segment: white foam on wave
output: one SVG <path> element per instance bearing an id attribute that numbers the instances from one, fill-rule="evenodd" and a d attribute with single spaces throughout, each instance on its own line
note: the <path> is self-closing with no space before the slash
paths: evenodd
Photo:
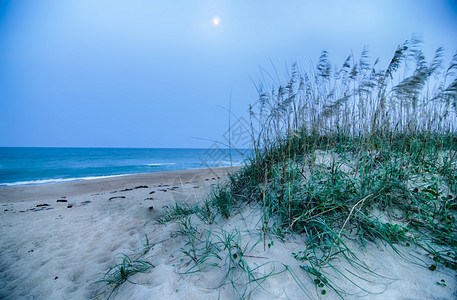
<path id="1" fill-rule="evenodd" d="M 214 162 L 214 166 L 219 166 L 223 167 L 230 166 L 240 166 L 244 165 L 244 162 L 242 161 L 229 161 L 223 160 L 225 161 Z"/>
<path id="2" fill-rule="evenodd" d="M 0 186 L 15 186 L 36 185 L 42 185 L 47 184 L 58 183 L 74 181 L 82 181 L 98 179 L 117 177 L 121 176 L 130 175 L 128 174 L 120 174 L 120 175 L 98 176 L 94 176 L 75 178 L 67 178 L 47 179 L 35 180 L 25 181 L 21 181 L 9 183 L 0 183 Z"/>
<path id="3" fill-rule="evenodd" d="M 177 163 L 149 163 L 151 164 L 146 164 L 146 166 L 154 167 L 159 166 L 163 166 L 174 165 Z"/>

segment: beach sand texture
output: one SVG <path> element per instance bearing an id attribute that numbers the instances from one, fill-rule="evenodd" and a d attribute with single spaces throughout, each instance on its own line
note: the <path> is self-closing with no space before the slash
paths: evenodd
<path id="1" fill-rule="evenodd" d="M 225 278 L 230 268 L 227 263 L 232 257 L 220 257 L 218 267 L 210 267 L 211 258 L 197 273 L 183 274 L 189 270 L 196 271 L 191 260 L 181 249 L 186 249 L 188 241 L 185 236 L 179 235 L 180 222 L 172 221 L 163 224 L 157 221 L 166 214 L 167 208 L 176 204 L 187 203 L 191 205 L 202 202 L 213 187 L 226 178 L 230 168 L 192 170 L 134 175 L 48 185 L 0 188 L 0 299 L 158 299 L 237 299 L 250 293 L 251 299 L 333 299 L 338 296 L 327 287 L 325 295 L 320 295 L 321 291 L 305 273 L 300 270 L 300 262 L 293 258 L 292 253 L 302 251 L 305 243 L 299 236 L 286 236 L 284 242 L 268 234 L 265 249 L 259 228 L 260 210 L 253 204 L 228 219 L 217 218 L 213 225 L 204 225 L 192 216 L 192 221 L 199 225 L 199 236 L 211 235 L 216 243 L 218 237 L 232 235 L 242 243 L 247 254 L 245 259 L 256 273 L 281 273 L 246 287 L 243 283 L 246 279 L 242 272 L 232 272 L 230 277 L 239 280 L 240 285 L 235 287 Z M 369 294 L 347 284 L 349 292 L 358 293 L 343 295 L 346 299 L 457 299 L 456 273 L 439 266 L 434 272 L 399 257 L 389 248 L 382 245 L 368 245 L 367 250 L 361 250 L 358 254 L 379 276 L 369 278 L 373 283 L 360 281 L 361 285 L 368 290 Z M 111 294 L 112 288 L 100 280 L 124 253 L 133 259 L 140 257 L 153 265 L 147 273 L 138 273 L 133 275 Z M 143 254 L 146 234 L 153 247 Z M 307 294 L 297 285 L 297 279 L 311 293 Z M 443 279 L 447 286 L 438 285 Z M 287 265 L 291 271 L 284 271 Z M 345 285 L 344 280 L 336 281 Z"/>

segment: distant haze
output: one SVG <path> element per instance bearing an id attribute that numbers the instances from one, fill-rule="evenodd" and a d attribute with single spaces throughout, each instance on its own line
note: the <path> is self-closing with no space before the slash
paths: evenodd
<path id="1" fill-rule="evenodd" d="M 452 0 L 298 1 L 223 1 L 81 0 L 77 1 L 57 0 L 15 1 L 1 0 L 0 5 L 0 146 L 103 147 L 209 147 L 213 140 L 223 141 L 229 124 L 228 111 L 230 101 L 233 114 L 248 119 L 247 107 L 257 100 L 256 84 L 263 80 L 259 66 L 270 71 L 273 79 L 287 80 L 287 69 L 295 61 L 307 70 L 311 62 L 317 62 L 321 50 L 328 50 L 334 64 L 341 64 L 352 52 L 356 58 L 366 45 L 372 58 L 380 57 L 382 66 L 387 65 L 398 45 L 415 35 L 424 41 L 423 48 L 427 59 L 431 59 L 436 48 L 444 46 L 446 64 L 457 49 L 457 1 Z"/>

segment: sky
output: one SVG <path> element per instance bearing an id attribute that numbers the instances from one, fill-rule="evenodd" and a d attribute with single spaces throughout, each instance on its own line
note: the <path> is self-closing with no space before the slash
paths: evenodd
<path id="1" fill-rule="evenodd" d="M 281 80 L 287 80 L 287 71 L 294 62 L 305 68 L 318 60 L 321 51 L 327 50 L 333 63 L 340 64 L 352 53 L 357 57 L 366 45 L 372 59 L 379 58 L 381 65 L 387 65 L 398 45 L 415 35 L 423 40 L 423 50 L 429 61 L 437 47 L 444 46 L 447 61 L 457 50 L 457 0 L 322 0 L 318 1 L 296 0 L 169 1 L 141 0 L 118 1 L 114 0 L 0 0 L 0 147 L 96 147 L 207 148 L 215 141 L 224 141 L 229 125 L 236 123 L 236 117 L 248 119 L 248 107 L 257 101 L 256 85 L 262 81 L 262 69 L 275 70 Z M 229 109 L 232 113 L 229 124 Z"/>

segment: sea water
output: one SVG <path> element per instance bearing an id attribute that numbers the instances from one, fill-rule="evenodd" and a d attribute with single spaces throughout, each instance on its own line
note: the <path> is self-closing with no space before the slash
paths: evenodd
<path id="1" fill-rule="evenodd" d="M 201 149 L 127 148 L 18 148 L 10 147 L 0 148 L 0 186 L 34 185 L 79 180 L 88 180 L 97 178 L 133 174 L 167 171 L 242 165 L 248 151 L 217 148 Z"/>

